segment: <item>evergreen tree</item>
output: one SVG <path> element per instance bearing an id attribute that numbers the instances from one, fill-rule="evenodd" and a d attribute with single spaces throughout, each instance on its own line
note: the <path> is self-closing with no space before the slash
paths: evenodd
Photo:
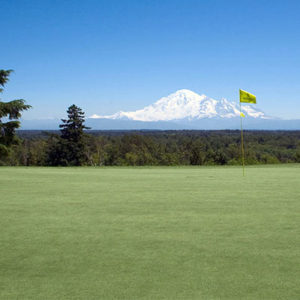
<path id="1" fill-rule="evenodd" d="M 79 166 L 84 165 L 87 161 L 86 140 L 85 138 L 84 129 L 91 129 L 84 125 L 85 120 L 84 117 L 84 113 L 81 108 L 77 107 L 76 105 L 72 105 L 67 109 L 68 119 L 62 119 L 63 124 L 60 125 L 61 131 L 61 135 L 58 142 L 55 146 L 51 148 L 49 155 L 49 160 L 52 165 Z"/>
<path id="2" fill-rule="evenodd" d="M 20 121 L 17 120 L 21 117 L 21 112 L 30 108 L 30 105 L 26 105 L 24 99 L 18 99 L 8 102 L 4 102 L 0 101 L 0 157 L 4 157 L 8 155 L 10 146 L 18 141 L 15 134 L 15 130 L 20 127 Z M 10 73 L 13 71 L 11 70 L 0 70 L 0 86 L 3 87 L 8 82 Z M 5 118 L 9 120 L 5 122 L 2 119 Z M 0 87 L 0 93 L 4 90 Z"/>

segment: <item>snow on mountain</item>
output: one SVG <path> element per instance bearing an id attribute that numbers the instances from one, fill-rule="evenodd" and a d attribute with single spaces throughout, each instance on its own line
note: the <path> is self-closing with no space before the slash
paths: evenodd
<path id="1" fill-rule="evenodd" d="M 126 112 L 121 111 L 111 115 L 102 116 L 94 114 L 89 118 L 98 119 L 110 119 L 115 120 L 119 119 L 149 122 L 163 121 L 180 120 L 182 119 L 193 120 L 208 118 L 217 118 L 228 119 L 240 116 L 239 105 L 235 102 L 231 102 L 225 99 L 217 100 L 210 98 L 205 95 L 200 95 L 192 91 L 185 89 L 183 89 L 162 98 L 153 104 L 139 110 Z M 264 113 L 253 106 L 249 105 L 243 105 L 242 110 L 245 115 L 252 118 L 261 119 L 270 119 Z"/>

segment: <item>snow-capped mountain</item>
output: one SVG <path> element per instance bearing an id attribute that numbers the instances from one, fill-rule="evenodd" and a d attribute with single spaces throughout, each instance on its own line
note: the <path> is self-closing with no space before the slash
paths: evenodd
<path id="1" fill-rule="evenodd" d="M 240 110 L 238 102 L 232 102 L 225 99 L 217 100 L 208 97 L 204 95 L 200 95 L 189 90 L 184 89 L 162 98 L 153 104 L 139 110 L 126 112 L 121 111 L 112 115 L 101 116 L 99 115 L 94 115 L 86 119 L 86 125 L 90 127 L 94 130 L 222 130 L 226 129 L 233 130 L 240 129 Z M 242 104 L 242 111 L 246 117 L 243 122 L 243 128 L 250 130 L 300 130 L 300 120 L 281 120 L 277 118 L 270 118 L 263 112 L 258 109 L 256 105 L 250 105 Z M 22 120 L 22 129 L 54 129 L 59 130 L 60 119 L 54 119 L 52 120 Z"/>
<path id="2" fill-rule="evenodd" d="M 168 121 L 184 120 L 194 121 L 206 118 L 210 119 L 215 118 L 228 119 L 241 116 L 240 115 L 239 105 L 235 102 L 231 102 L 225 99 L 217 100 L 210 98 L 205 95 L 200 95 L 192 91 L 186 89 L 178 90 L 178 91 L 160 99 L 152 105 L 147 106 L 144 108 L 139 110 L 126 112 L 121 111 L 111 115 L 102 116 L 94 114 L 89 118 L 96 119 L 127 120 L 147 122 Z M 246 117 L 247 116 L 256 119 L 269 119 L 269 117 L 252 105 L 243 105 L 242 110 Z"/>

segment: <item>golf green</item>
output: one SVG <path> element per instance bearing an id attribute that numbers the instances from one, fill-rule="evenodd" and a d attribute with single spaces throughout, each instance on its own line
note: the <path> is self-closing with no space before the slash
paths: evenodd
<path id="1" fill-rule="evenodd" d="M 300 164 L 289 165 L 247 167 L 244 178 L 240 167 L 142 167 L 122 168 L 112 167 L 102 168 L 80 167 L 76 168 L 0 167 L 0 222 L 1 226 L 0 245 L 0 299 L 212 299 L 300 299 L 300 240 L 299 223 L 300 201 Z"/>

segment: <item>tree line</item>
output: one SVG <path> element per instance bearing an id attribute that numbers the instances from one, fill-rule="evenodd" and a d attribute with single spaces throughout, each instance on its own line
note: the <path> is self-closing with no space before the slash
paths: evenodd
<path id="1" fill-rule="evenodd" d="M 121 131 L 91 131 L 85 124 L 84 112 L 74 104 L 67 109 L 68 118 L 61 121 L 60 132 L 22 131 L 15 132 L 20 125 L 19 119 L 22 112 L 30 108 L 22 98 L 8 102 L 0 102 L 0 165 L 23 166 L 125 166 L 176 165 L 236 165 L 241 164 L 241 140 L 239 131 Z M 300 131 L 245 131 L 245 164 L 300 163 Z M 2 87 L 7 83 L 11 70 L 0 70 L 0 83 Z"/>
<path id="2" fill-rule="evenodd" d="M 99 131 L 83 132 L 81 142 L 77 145 L 74 137 L 69 145 L 63 132 L 50 132 L 18 131 L 20 142 L 12 146 L 10 155 L 1 160 L 1 165 L 48 166 L 117 166 L 194 165 L 236 165 L 241 164 L 240 131 L 132 131 L 128 132 L 124 131 Z M 300 163 L 300 131 L 245 131 L 245 160 L 247 164 Z"/>

